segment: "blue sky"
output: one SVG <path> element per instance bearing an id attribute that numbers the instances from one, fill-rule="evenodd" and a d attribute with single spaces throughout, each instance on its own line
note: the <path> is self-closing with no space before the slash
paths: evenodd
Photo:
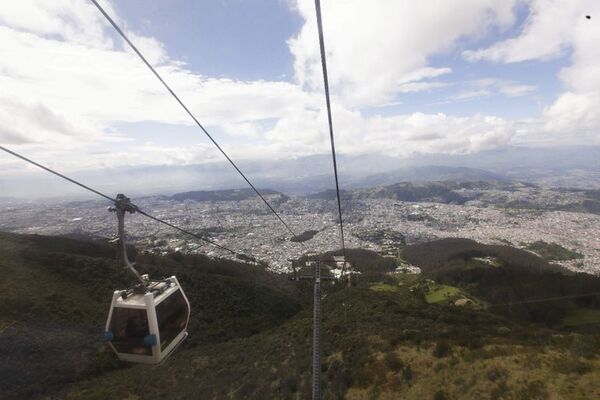
<path id="1" fill-rule="evenodd" d="M 293 7 L 293 3 L 282 0 L 261 1 L 257 0 L 193 1 L 175 0 L 167 6 L 161 1 L 132 0 L 124 2 L 115 2 L 114 7 L 126 22 L 129 28 L 146 36 L 155 37 L 164 44 L 170 57 L 184 61 L 191 70 L 205 76 L 230 78 L 240 80 L 269 80 L 294 81 L 294 58 L 287 45 L 287 40 L 298 34 L 304 21 Z M 557 78 L 558 72 L 568 64 L 568 55 L 544 62 L 532 61 L 515 64 L 500 64 L 488 62 L 472 63 L 465 61 L 457 50 L 430 56 L 430 65 L 451 68 L 453 72 L 448 76 L 438 79 L 449 86 L 430 91 L 398 95 L 397 105 L 370 107 L 362 110 L 367 115 L 394 115 L 399 113 L 426 112 L 439 112 L 460 116 L 467 116 L 477 112 L 496 115 L 507 118 L 523 118 L 541 114 L 541 104 L 548 104 L 560 94 L 561 85 Z M 507 97 L 498 93 L 459 100 L 447 100 L 460 91 L 472 89 L 469 82 L 490 77 L 536 86 L 527 96 Z M 504 31 L 493 29 L 486 36 L 475 38 L 465 38 L 458 43 L 458 47 L 487 47 L 497 41 L 517 36 L 529 14 L 529 9 L 522 4 L 514 8 L 516 23 Z"/>
<path id="2" fill-rule="evenodd" d="M 417 153 L 465 154 L 516 145 L 538 146 L 600 143 L 600 50 L 600 3 L 592 0 L 462 0 L 390 1 L 343 0 L 322 2 L 336 137 L 341 154 L 379 154 L 398 158 Z M 108 166 L 185 165 L 221 161 L 219 154 L 87 0 L 27 0 L 0 3 L 0 131 L 0 142 L 69 171 L 96 169 Z M 101 2 L 226 150 L 239 159 L 279 159 L 325 153 L 329 150 L 313 0 L 142 1 L 106 0 Z M 18 173 L 24 166 L 2 158 L 6 170 Z M 599 18 L 584 19 L 588 13 Z"/>
<path id="3" fill-rule="evenodd" d="M 164 43 L 171 57 L 187 62 L 194 71 L 203 75 L 218 77 L 226 77 L 244 80 L 293 80 L 293 58 L 286 44 L 286 40 L 298 32 L 303 22 L 300 16 L 292 10 L 287 2 L 282 0 L 237 0 L 209 1 L 178 0 L 170 1 L 167 6 L 164 1 L 155 1 L 135 0 L 115 3 L 115 8 L 135 31 L 157 38 Z"/>

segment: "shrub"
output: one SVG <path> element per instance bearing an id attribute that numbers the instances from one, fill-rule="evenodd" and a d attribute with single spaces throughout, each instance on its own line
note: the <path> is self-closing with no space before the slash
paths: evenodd
<path id="1" fill-rule="evenodd" d="M 501 326 L 497 328 L 497 334 L 501 336 L 505 336 L 509 334 L 511 331 L 511 329 L 505 326 Z"/>
<path id="2" fill-rule="evenodd" d="M 402 361 L 397 355 L 394 351 L 388 353 L 384 356 L 384 360 L 386 367 L 390 370 L 394 372 L 398 372 L 402 369 L 404 365 Z"/>
<path id="3" fill-rule="evenodd" d="M 554 370 L 560 373 L 565 374 L 570 374 L 575 373 L 581 375 L 588 373 L 591 369 L 589 364 L 579 359 L 573 358 L 564 358 L 557 361 L 554 365 Z"/>
<path id="4" fill-rule="evenodd" d="M 569 350 L 572 355 L 580 357 L 590 358 L 594 357 L 598 353 L 600 345 L 600 341 L 598 337 L 588 336 L 579 336 L 574 339 L 571 345 Z"/>
<path id="5" fill-rule="evenodd" d="M 433 356 L 437 358 L 442 358 L 448 356 L 451 352 L 452 351 L 451 347 L 447 341 L 438 341 L 433 351 Z"/>
<path id="6" fill-rule="evenodd" d="M 517 399 L 522 400 L 529 400 L 533 399 L 540 400 L 546 400 L 549 396 L 546 386 L 542 381 L 536 380 L 535 381 L 527 382 L 525 386 L 516 393 Z"/>
<path id="7" fill-rule="evenodd" d="M 402 371 L 402 376 L 404 380 L 408 382 L 412 381 L 413 377 L 413 373 L 411 368 L 410 365 L 406 365 Z"/>
<path id="8" fill-rule="evenodd" d="M 434 394 L 433 399 L 434 400 L 447 400 L 447 398 L 445 393 L 443 390 L 439 390 Z"/>
<path id="9" fill-rule="evenodd" d="M 486 375 L 489 380 L 493 382 L 500 380 L 506 380 L 506 379 L 508 375 L 508 371 L 506 369 L 496 366 L 494 366 L 487 370 Z"/>

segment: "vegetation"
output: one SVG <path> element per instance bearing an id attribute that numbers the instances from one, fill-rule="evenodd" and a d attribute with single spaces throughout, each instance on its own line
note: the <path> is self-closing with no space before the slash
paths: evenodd
<path id="1" fill-rule="evenodd" d="M 171 199 L 178 201 L 190 200 L 199 201 L 238 201 L 253 198 L 256 194 L 252 188 L 244 188 L 242 189 L 233 189 L 209 191 L 193 191 L 178 193 L 171 196 Z M 278 195 L 283 202 L 289 200 L 289 198 L 281 193 L 270 189 L 260 189 L 260 193 L 263 195 Z"/>
<path id="2" fill-rule="evenodd" d="M 487 302 L 491 311 L 523 320 L 554 326 L 560 325 L 572 309 L 579 307 L 600 308 L 600 296 L 574 297 L 583 294 L 600 292 L 600 278 L 584 274 L 574 274 L 558 266 L 551 264 L 532 253 L 507 246 L 485 245 L 467 239 L 443 239 L 403 249 L 402 257 L 409 262 L 420 267 L 425 276 L 442 283 L 462 288 L 474 296 Z M 473 268 L 472 258 L 492 257 L 496 266 L 482 264 L 477 268 Z M 539 303 L 527 301 L 554 297 L 567 298 L 558 300 Z"/>
<path id="3" fill-rule="evenodd" d="M 375 229 L 371 230 L 367 230 L 353 233 L 353 235 L 361 240 L 368 241 L 380 245 L 386 243 L 384 242 L 392 243 L 398 246 L 402 246 L 406 245 L 406 239 L 404 235 L 400 232 L 392 230 L 386 229 Z"/>
<path id="4" fill-rule="evenodd" d="M 452 286 L 444 285 L 438 285 L 434 288 L 430 289 L 430 291 L 426 294 L 425 298 L 426 302 L 430 304 L 439 303 L 446 301 L 450 299 L 458 297 L 461 293 L 460 289 Z"/>
<path id="5" fill-rule="evenodd" d="M 597 328 L 600 327 L 600 309 L 587 308 L 579 307 L 581 308 L 576 308 L 570 311 L 563 321 L 563 326 L 568 327 L 574 327 L 590 325 L 595 325 Z"/>
<path id="6" fill-rule="evenodd" d="M 547 243 L 543 241 L 536 241 L 526 246 L 526 249 L 530 250 L 536 253 L 546 261 L 562 261 L 576 259 L 582 259 L 584 256 L 581 254 L 563 247 L 555 243 Z"/>
<path id="7" fill-rule="evenodd" d="M 114 261 L 111 248 L 101 243 L 86 243 L 65 239 L 0 234 L 0 270 L 7 279 L 0 281 L 3 302 L 12 304 L 0 310 L 0 349 L 0 399 L 38 398 L 59 399 L 165 399 L 169 398 L 246 399 L 303 399 L 310 397 L 311 287 L 306 281 L 299 285 L 256 266 L 175 253 L 165 257 L 139 254 L 136 259 L 142 270 L 154 276 L 177 274 L 192 303 L 190 339 L 160 367 L 119 363 L 108 349 L 98 342 L 112 290 L 127 284 L 130 279 Z M 474 242 L 441 242 L 427 258 L 419 247 L 406 249 L 404 257 L 424 269 L 424 276 L 393 274 L 393 264 L 372 252 L 350 248 L 348 252 L 359 275 L 355 277 L 352 288 L 333 283 L 323 283 L 322 380 L 323 399 L 588 399 L 598 397 L 600 373 L 600 337 L 598 330 L 574 331 L 560 322 L 554 325 L 533 324 L 526 314 L 511 314 L 481 307 L 459 307 L 444 301 L 428 304 L 424 287 L 456 288 L 469 297 L 489 289 L 488 279 L 496 281 L 499 293 L 509 291 L 510 279 L 499 279 L 497 273 L 510 267 L 511 258 L 500 251 L 493 252 L 503 266 L 460 269 L 470 257 L 452 257 L 441 263 L 437 252 L 455 256 L 457 251 L 485 250 Z M 536 276 L 544 290 L 550 291 L 545 275 L 558 274 L 551 268 L 524 274 L 526 282 Z M 589 298 L 584 308 L 598 309 Z M 570 286 L 572 275 L 560 275 Z M 528 252 L 522 252 L 543 263 L 547 263 Z M 491 256 L 484 251 L 475 257 Z M 322 255 L 325 259 L 338 252 Z"/>
<path id="8" fill-rule="evenodd" d="M 119 364 L 100 341 L 113 290 L 127 287 L 133 283 L 130 276 L 115 260 L 115 249 L 101 242 L 82 242 L 69 239 L 37 236 L 23 236 L 0 233 L 0 273 L 7 278 L 0 281 L 0 318 L 3 328 L 0 334 L 0 346 L 3 350 L 0 356 L 0 398 L 31 398 L 61 388 L 65 383 L 84 378 L 101 370 L 118 368 Z M 154 276 L 177 275 L 192 305 L 191 331 L 196 332 L 183 344 L 183 349 L 209 343 L 217 343 L 252 335 L 280 324 L 299 310 L 302 297 L 296 292 L 296 287 L 285 279 L 266 272 L 262 267 L 222 260 L 214 260 L 200 256 L 189 256 L 175 253 L 165 257 L 138 255 L 136 260 L 140 270 Z"/>
<path id="9" fill-rule="evenodd" d="M 319 231 L 317 230 L 307 230 L 300 234 L 291 238 L 290 241 L 295 242 L 304 242 L 309 240 L 313 238 Z"/>

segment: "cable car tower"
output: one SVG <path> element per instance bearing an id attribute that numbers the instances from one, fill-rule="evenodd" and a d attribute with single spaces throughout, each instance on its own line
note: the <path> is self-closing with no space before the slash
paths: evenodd
<path id="1" fill-rule="evenodd" d="M 308 253 L 306 256 L 305 266 L 301 269 L 297 270 L 293 260 L 292 261 L 294 272 L 293 280 L 313 280 L 314 284 L 313 293 L 313 330 L 312 353 L 312 400 L 320 400 L 321 396 L 321 280 L 335 280 L 335 277 L 330 273 L 321 275 L 321 261 L 315 253 Z"/>

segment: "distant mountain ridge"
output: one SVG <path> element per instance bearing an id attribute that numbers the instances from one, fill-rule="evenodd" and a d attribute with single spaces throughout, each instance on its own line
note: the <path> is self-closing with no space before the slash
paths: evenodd
<path id="1" fill-rule="evenodd" d="M 422 166 L 397 168 L 389 172 L 375 174 L 362 178 L 351 180 L 348 185 L 355 188 L 366 187 L 370 187 L 382 185 L 390 185 L 399 182 L 443 181 L 463 181 L 467 182 L 472 181 L 508 181 L 509 179 L 500 174 L 490 172 L 482 169 L 465 167 L 454 167 L 438 165 L 427 165 Z"/>
<path id="2" fill-rule="evenodd" d="M 390 184 L 403 181 L 488 180 L 512 180 L 532 182 L 547 187 L 561 187 L 585 189 L 600 189 L 600 145 L 586 146 L 534 147 L 512 146 L 470 154 L 431 154 L 417 153 L 404 157 L 395 157 L 378 154 L 338 154 L 340 186 L 347 189 Z M 130 197 L 178 193 L 201 188 L 209 190 L 222 190 L 240 186 L 239 178 L 226 162 L 219 161 L 203 164 L 179 165 L 149 165 L 126 167 L 112 168 L 81 172 L 74 172 L 70 176 L 100 190 L 119 193 L 125 190 Z M 330 155 L 326 153 L 307 156 L 272 159 L 248 160 L 244 162 L 243 171 L 257 187 L 267 187 L 291 195 L 304 195 L 321 191 L 334 187 Z M 66 198 L 85 198 L 79 188 L 68 185 L 61 186 L 60 191 L 48 190 L 45 194 L 40 189 L 52 187 L 53 178 L 45 175 L 29 174 L 25 180 L 23 176 L 3 176 L 0 183 L 6 194 L 16 198 L 60 195 Z"/>
<path id="3" fill-rule="evenodd" d="M 493 206 L 510 209 L 521 209 L 555 211 L 564 211 L 600 214 L 600 190 L 566 189 L 548 189 L 531 183 L 504 181 L 421 181 L 395 183 L 391 185 L 351 190 L 340 190 L 341 199 L 345 201 L 373 199 L 388 199 L 409 202 L 426 202 L 462 205 L 467 203 L 481 207 Z M 311 194 L 305 198 L 328 200 L 333 200 L 337 197 L 334 189 L 324 191 Z"/>
<path id="4" fill-rule="evenodd" d="M 391 185 L 352 190 L 353 191 L 341 190 L 341 196 L 343 200 L 378 199 L 391 199 L 410 202 L 435 202 L 444 203 L 463 204 L 468 201 L 476 199 L 479 196 L 474 191 L 490 190 L 494 189 L 501 190 L 513 191 L 519 188 L 534 186 L 529 184 L 498 181 L 494 182 L 482 181 L 449 181 L 415 182 L 411 182 L 396 183 Z M 336 194 L 334 190 L 328 190 L 307 196 L 307 197 L 317 199 L 335 199 Z"/>
<path id="5" fill-rule="evenodd" d="M 245 189 L 232 189 L 208 191 L 193 191 L 177 193 L 171 196 L 170 199 L 177 201 L 191 200 L 198 201 L 237 201 L 244 200 L 255 197 L 256 193 L 250 188 Z M 280 192 L 269 189 L 259 189 L 259 192 L 263 195 L 282 195 L 287 201 L 287 196 Z"/>

